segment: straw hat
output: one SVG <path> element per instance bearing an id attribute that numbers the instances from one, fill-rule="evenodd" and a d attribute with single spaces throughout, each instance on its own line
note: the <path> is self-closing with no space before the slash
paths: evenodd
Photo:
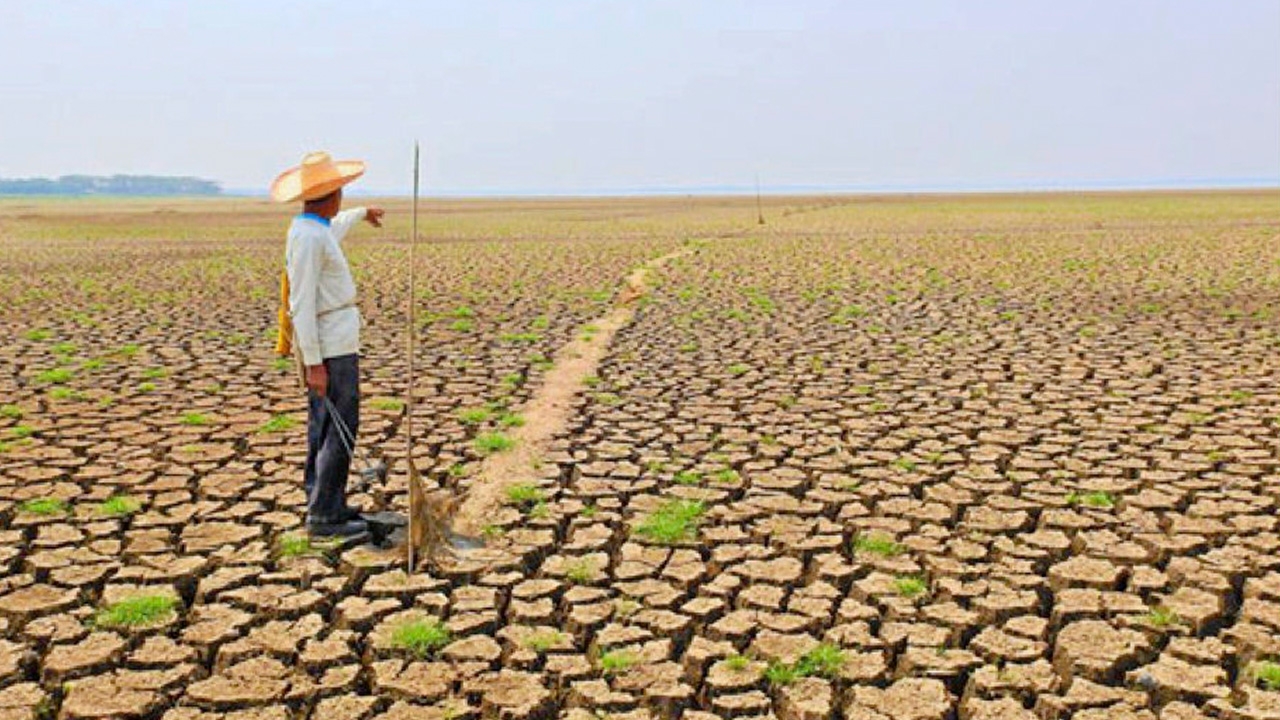
<path id="1" fill-rule="evenodd" d="M 273 182 L 270 189 L 270 195 L 276 202 L 292 202 L 300 200 L 313 200 L 324 196 L 360 177 L 365 172 L 365 162 L 356 160 L 334 161 L 328 153 L 322 151 L 307 154 L 300 165 L 290 169 L 279 175 Z"/>

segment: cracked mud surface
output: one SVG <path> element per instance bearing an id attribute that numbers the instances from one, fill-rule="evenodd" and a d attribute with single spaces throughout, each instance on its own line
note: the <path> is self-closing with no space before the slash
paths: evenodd
<path id="1" fill-rule="evenodd" d="M 299 547 L 304 410 L 290 374 L 269 356 L 283 211 L 249 203 L 0 203 L 0 354 L 0 718 L 162 718 L 169 720 L 336 718 L 824 718 L 917 720 L 1277 718 L 1280 692 L 1256 675 L 1280 656 L 1279 397 L 1277 393 L 1280 199 L 1273 193 L 947 199 L 776 198 L 756 228 L 753 201 L 585 201 L 427 206 L 420 259 L 416 466 L 436 485 L 467 489 L 486 457 L 478 436 L 519 430 L 514 413 L 536 395 L 559 352 L 616 304 L 633 269 L 685 246 L 694 250 L 654 272 L 653 292 L 615 332 L 521 496 L 509 496 L 485 523 L 493 561 L 448 563 L 407 577 L 394 551 Z M 381 233 L 362 226 L 348 242 L 366 320 L 361 443 L 393 461 L 390 482 L 356 497 L 366 505 L 404 509 L 404 476 L 398 472 L 407 217 Z M 703 511 L 671 535 L 654 534 L 655 515 L 680 524 L 673 507 Z"/>

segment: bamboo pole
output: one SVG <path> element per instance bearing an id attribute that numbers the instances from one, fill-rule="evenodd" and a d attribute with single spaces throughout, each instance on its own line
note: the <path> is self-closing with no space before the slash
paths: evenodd
<path id="1" fill-rule="evenodd" d="M 416 333 L 415 310 L 415 250 L 418 234 L 419 162 L 420 153 L 418 143 L 414 143 L 412 214 L 412 227 L 409 248 L 409 281 L 407 319 L 407 388 L 405 400 L 405 449 L 407 478 L 410 484 L 418 482 L 413 464 L 413 414 L 415 379 L 415 341 Z M 414 542 L 415 509 L 411 501 L 407 521 L 407 562 L 406 575 L 412 575 L 415 569 Z M 409 487 L 410 498 L 418 488 Z"/>

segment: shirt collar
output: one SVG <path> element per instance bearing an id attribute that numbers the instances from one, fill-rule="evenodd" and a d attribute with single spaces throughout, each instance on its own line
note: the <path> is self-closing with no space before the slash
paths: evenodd
<path id="1" fill-rule="evenodd" d="M 319 223 L 327 227 L 331 225 L 330 219 L 322 217 L 316 214 L 303 212 L 296 217 L 302 219 L 308 219 Z"/>

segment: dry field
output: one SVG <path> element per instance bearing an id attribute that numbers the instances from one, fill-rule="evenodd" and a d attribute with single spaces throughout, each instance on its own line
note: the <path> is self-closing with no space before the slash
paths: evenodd
<path id="1" fill-rule="evenodd" d="M 426 203 L 417 261 L 419 340 L 415 463 L 434 485 L 468 489 L 534 418 L 522 415 L 567 344 L 597 338 L 598 322 L 624 301 L 635 311 L 616 332 L 527 474 L 535 479 L 506 487 L 481 530 L 500 560 L 441 563 L 407 578 L 395 552 L 311 545 L 300 532 L 305 411 L 288 366 L 270 356 L 286 210 L 251 201 L 0 201 L 0 720 L 58 717 L 184 720 L 775 717 L 785 720 L 935 720 L 1280 718 L 1280 192 L 943 198 L 772 198 L 759 227 L 752 199 Z M 358 228 L 347 242 L 366 318 L 362 444 L 394 462 L 390 483 L 355 500 L 402 510 L 407 215 L 396 201 L 388 229 Z M 628 296 L 624 278 L 662 256 L 642 297 Z"/>

